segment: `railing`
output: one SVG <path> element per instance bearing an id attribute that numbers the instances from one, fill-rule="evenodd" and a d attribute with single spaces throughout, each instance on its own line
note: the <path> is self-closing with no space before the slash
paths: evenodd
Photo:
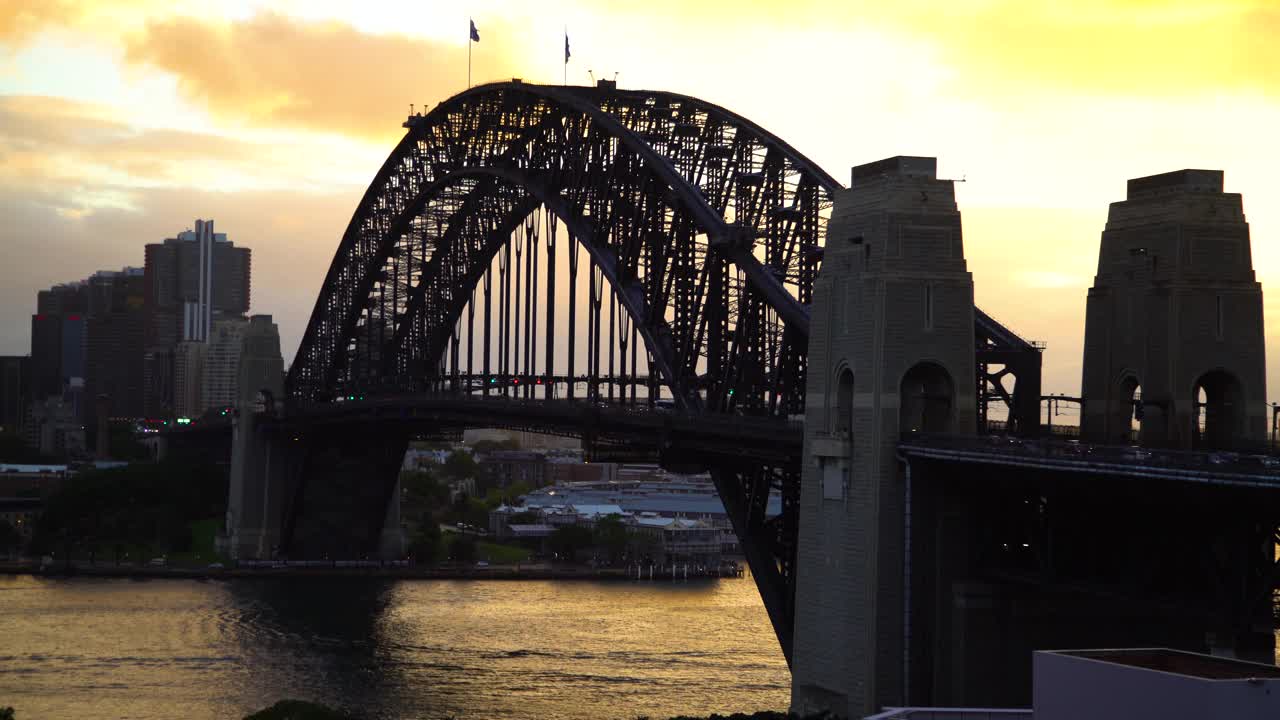
<path id="1" fill-rule="evenodd" d="M 1030 709 L 1007 709 L 944 707 L 906 707 L 904 708 L 886 708 L 883 712 L 870 716 L 866 716 L 863 720 L 1031 720 L 1034 712 Z"/>
<path id="2" fill-rule="evenodd" d="M 901 446 L 976 453 L 995 456 L 1015 456 L 1022 459 L 1081 462 L 1117 466 L 1141 466 L 1218 474 L 1239 474 L 1280 479 L 1280 458 L 1263 452 L 1250 454 L 1224 451 L 1189 451 L 1147 448 L 1131 446 L 1097 445 L 1068 439 L 1050 438 L 1029 439 L 998 435 L 971 436 L 917 433 L 904 433 L 900 439 Z"/>

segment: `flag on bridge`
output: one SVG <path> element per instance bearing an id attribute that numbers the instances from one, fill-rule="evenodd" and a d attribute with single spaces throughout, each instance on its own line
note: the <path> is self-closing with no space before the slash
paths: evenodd
<path id="1" fill-rule="evenodd" d="M 564 61 L 567 65 L 571 56 L 569 40 L 566 29 L 565 35 L 564 54 Z"/>
<path id="2" fill-rule="evenodd" d="M 471 86 L 471 46 L 473 42 L 477 44 L 480 40 L 477 28 L 473 20 L 469 18 L 469 30 L 468 53 L 467 84 L 468 90 Z"/>

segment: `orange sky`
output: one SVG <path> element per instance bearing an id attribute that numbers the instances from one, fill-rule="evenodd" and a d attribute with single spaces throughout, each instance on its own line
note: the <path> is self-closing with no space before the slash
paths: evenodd
<path id="1" fill-rule="evenodd" d="M 533 81 L 560 82 L 563 28 L 572 36 L 571 83 L 616 75 L 621 85 L 691 93 L 740 112 L 779 134 L 842 180 L 850 166 L 897 154 L 936 155 L 942 175 L 967 180 L 958 189 L 978 304 L 1027 337 L 1047 341 L 1045 390 L 1078 391 L 1085 291 L 1091 282 L 1108 203 L 1123 198 L 1126 179 L 1185 167 L 1224 169 L 1228 191 L 1242 192 L 1253 233 L 1254 264 L 1266 291 L 1280 279 L 1280 212 L 1274 168 L 1280 164 L 1280 3 L 1275 0 L 1157 0 L 816 2 L 650 0 L 646 2 L 342 2 L 335 0 L 256 2 L 0 0 L 0 217 L 0 354 L 27 353 L 36 290 L 102 269 L 142 264 L 142 248 L 207 217 L 254 254 L 253 310 L 277 316 L 287 357 L 292 355 L 339 237 L 361 192 L 397 139 L 409 104 L 433 104 L 465 87 L 467 16 L 474 17 L 483 41 L 473 48 L 475 82 L 517 76 Z M 1267 295 L 1271 399 L 1280 398 L 1280 295 Z"/>

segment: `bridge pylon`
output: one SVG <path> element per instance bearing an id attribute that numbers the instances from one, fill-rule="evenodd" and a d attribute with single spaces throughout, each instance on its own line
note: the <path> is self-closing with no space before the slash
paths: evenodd
<path id="1" fill-rule="evenodd" d="M 1223 171 L 1183 170 L 1128 181 L 1127 199 L 1112 204 L 1100 245 L 1097 275 L 1088 293 L 1082 387 L 1083 402 L 1082 435 L 1097 442 L 1204 450 L 1239 449 L 1265 445 L 1267 428 L 1262 290 L 1253 272 L 1249 232 L 1240 194 L 1223 192 Z"/>
<path id="2" fill-rule="evenodd" d="M 975 433 L 976 409 L 973 283 L 964 258 L 961 225 L 952 181 L 937 178 L 935 158 L 897 157 L 853 168 L 851 188 L 837 193 L 812 306 L 798 556 L 792 709 L 801 713 L 828 710 L 845 717 L 862 717 L 885 705 L 908 705 L 910 591 L 906 581 L 908 548 L 916 544 L 909 535 L 909 482 L 895 454 L 899 438 L 907 433 Z"/>

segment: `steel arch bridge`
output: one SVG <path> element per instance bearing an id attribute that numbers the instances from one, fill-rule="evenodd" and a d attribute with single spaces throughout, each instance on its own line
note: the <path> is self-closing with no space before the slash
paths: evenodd
<path id="1" fill-rule="evenodd" d="M 810 306 L 830 207 L 840 184 L 784 141 L 725 108 L 674 93 L 618 90 L 611 82 L 594 87 L 543 86 L 514 81 L 474 87 L 405 122 L 407 133 L 379 170 L 344 232 L 285 384 L 290 415 L 318 412 L 335 399 L 437 395 L 497 395 L 664 412 L 713 423 L 740 418 L 782 425 L 803 414 Z M 708 462 L 784 651 L 790 660 L 800 469 L 798 447 L 793 458 L 736 464 L 730 453 Z M 980 370 L 977 383 L 1012 406 L 1029 399 L 1032 422 L 1039 404 L 1039 352 L 978 311 L 975 344 Z M 1034 388 L 1025 385 L 1019 359 L 1035 355 Z M 586 348 L 578 346 L 578 305 L 585 305 Z M 767 517 L 769 497 L 781 495 L 782 514 Z M 1000 382 L 1011 371 L 1021 380 L 1011 395 Z M 586 283 L 579 278 L 579 248 L 587 254 Z M 982 356 L 1005 370 L 989 372 Z"/>

